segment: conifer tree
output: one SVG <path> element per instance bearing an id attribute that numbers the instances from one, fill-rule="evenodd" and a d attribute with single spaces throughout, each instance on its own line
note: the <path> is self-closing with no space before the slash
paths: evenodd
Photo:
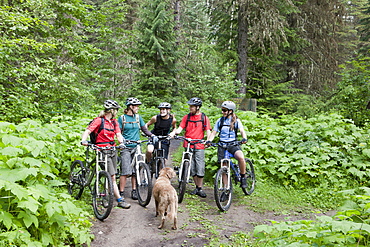
<path id="1" fill-rule="evenodd" d="M 177 92 L 176 69 L 176 63 L 178 58 L 178 54 L 176 42 L 176 36 L 174 30 L 175 27 L 173 9 L 170 1 L 166 0 L 146 0 L 140 9 L 139 18 L 136 28 L 137 32 L 136 43 L 133 44 L 133 54 L 137 60 L 135 67 L 139 72 L 135 79 L 134 89 L 138 90 L 136 94 L 141 100 L 150 105 L 155 105 L 164 99 L 168 99 L 173 98 L 174 93 Z"/>

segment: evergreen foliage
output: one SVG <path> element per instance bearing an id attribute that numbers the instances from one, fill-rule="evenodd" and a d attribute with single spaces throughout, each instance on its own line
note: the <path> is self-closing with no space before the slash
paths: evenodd
<path id="1" fill-rule="evenodd" d="M 170 1 L 154 0 L 149 0 L 144 2 L 139 14 L 140 20 L 137 24 L 137 38 L 136 46 L 133 50 L 133 54 L 137 60 L 137 70 L 140 71 L 135 80 L 134 91 L 139 89 L 139 96 L 142 101 L 151 105 L 156 105 L 161 102 L 161 98 L 169 98 L 175 94 L 178 90 L 178 83 L 176 79 L 176 63 L 178 59 L 178 55 L 176 41 L 176 34 L 174 31 L 175 25 L 173 11 L 171 7 Z"/>

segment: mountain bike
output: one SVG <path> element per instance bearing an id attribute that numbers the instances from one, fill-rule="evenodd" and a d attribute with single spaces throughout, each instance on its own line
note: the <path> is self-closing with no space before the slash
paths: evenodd
<path id="1" fill-rule="evenodd" d="M 187 146 L 182 155 L 182 160 L 179 168 L 178 182 L 179 180 L 178 191 L 178 201 L 180 204 L 183 200 L 186 188 L 186 184 L 189 183 L 190 175 L 192 164 L 192 158 L 194 150 L 190 147 L 192 146 L 196 146 L 194 145 L 200 143 L 204 143 L 206 142 L 202 139 L 196 139 L 186 138 L 182 136 L 176 136 L 175 139 L 178 139 L 187 141 Z"/>
<path id="2" fill-rule="evenodd" d="M 241 177 L 239 168 L 238 164 L 236 164 L 230 159 L 235 157 L 229 152 L 225 149 L 224 154 L 224 158 L 220 161 L 221 167 L 217 172 L 214 181 L 214 194 L 216 203 L 218 207 L 221 211 L 226 211 L 230 208 L 232 200 L 233 195 L 233 191 L 232 178 L 236 184 L 241 184 Z M 246 179 L 247 187 L 242 189 L 245 195 L 251 195 L 255 188 L 255 175 L 253 163 L 249 158 L 245 158 L 246 164 L 246 173 L 245 177 Z M 212 143 L 211 146 L 219 146 L 223 148 L 227 148 L 228 145 L 238 145 L 243 144 L 237 140 L 236 142 L 226 143 L 221 142 L 217 143 Z"/>
<path id="3" fill-rule="evenodd" d="M 166 167 L 165 162 L 165 157 L 164 153 L 165 151 L 162 147 L 162 142 L 164 141 L 168 141 L 170 137 L 166 136 L 157 136 L 158 140 L 158 143 L 157 147 L 155 147 L 153 152 L 153 156 L 150 163 L 154 165 L 152 173 L 153 173 L 155 178 L 157 179 L 159 175 L 160 170 L 165 167 Z"/>
<path id="4" fill-rule="evenodd" d="M 85 152 L 85 162 L 78 160 L 76 160 L 72 163 L 69 178 L 68 190 L 69 194 L 76 199 L 80 199 L 85 187 L 89 187 L 92 196 L 94 215 L 95 213 L 96 218 L 102 221 L 108 217 L 113 207 L 114 196 L 113 189 L 113 182 L 107 170 L 108 160 L 107 162 L 108 156 L 112 152 L 116 152 L 117 147 L 113 146 L 107 147 L 100 147 L 93 144 L 89 143 Z M 90 152 L 95 152 L 95 157 L 90 157 Z"/>
<path id="5" fill-rule="evenodd" d="M 138 201 L 141 206 L 145 207 L 150 203 L 152 192 L 152 186 L 153 188 L 152 182 L 151 175 L 149 167 L 145 162 L 145 154 L 142 153 L 142 149 L 141 145 L 149 140 L 136 140 L 138 141 L 130 140 L 126 140 L 125 145 L 133 144 L 137 144 L 135 153 L 133 158 L 131 162 L 131 166 L 133 170 L 133 175 L 136 179 L 136 188 L 138 196 Z M 119 158 L 117 168 L 120 169 L 121 165 L 121 158 Z"/>

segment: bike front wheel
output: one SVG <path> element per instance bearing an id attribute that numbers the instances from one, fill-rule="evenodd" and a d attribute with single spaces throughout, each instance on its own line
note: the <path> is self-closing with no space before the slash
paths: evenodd
<path id="1" fill-rule="evenodd" d="M 162 168 L 163 169 L 165 166 L 165 160 L 163 158 L 159 158 L 156 163 L 156 172 L 155 177 L 158 178 L 159 174 Z"/>
<path id="2" fill-rule="evenodd" d="M 187 176 L 189 171 L 189 165 L 190 167 L 189 161 L 184 161 L 182 167 L 180 168 L 181 170 L 181 176 L 179 179 L 179 184 L 178 197 L 178 201 L 180 204 L 183 200 L 186 189 L 187 180 Z"/>
<path id="3" fill-rule="evenodd" d="M 227 211 L 230 207 L 232 202 L 233 190 L 233 189 L 231 181 L 231 176 L 229 176 L 229 172 L 227 168 L 226 167 L 222 167 L 217 171 L 214 182 L 214 194 L 216 203 L 218 208 L 222 211 Z"/>
<path id="4" fill-rule="evenodd" d="M 255 188 L 255 182 L 256 182 L 255 178 L 255 174 L 254 167 L 252 161 L 246 158 L 245 160 L 246 166 L 246 173 L 245 178 L 246 176 L 246 181 L 247 187 L 242 189 L 245 195 L 251 195 L 253 192 Z"/>
<path id="5" fill-rule="evenodd" d="M 94 213 L 97 218 L 98 219 L 102 221 L 108 217 L 113 207 L 114 196 L 113 189 L 113 183 L 110 175 L 105 171 L 99 171 L 98 176 L 98 178 L 95 178 L 92 185 L 93 186 L 92 191 L 93 205 Z"/>
<path id="6" fill-rule="evenodd" d="M 85 171 L 83 162 L 79 160 L 77 160 L 72 163 L 69 178 L 68 191 L 70 195 L 76 199 L 79 199 L 83 193 L 85 181 Z"/>
<path id="7" fill-rule="evenodd" d="M 148 166 L 148 165 L 141 161 L 138 165 L 139 166 L 139 170 L 137 174 L 136 175 L 136 187 L 138 195 L 138 201 L 140 205 L 144 207 L 148 205 L 151 199 L 152 191 L 152 182 L 150 170 Z"/>

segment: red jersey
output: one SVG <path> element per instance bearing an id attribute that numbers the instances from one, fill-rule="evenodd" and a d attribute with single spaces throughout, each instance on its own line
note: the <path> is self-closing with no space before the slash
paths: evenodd
<path id="1" fill-rule="evenodd" d="M 206 116 L 204 116 L 204 123 L 201 121 L 202 117 L 202 113 L 201 113 L 197 115 L 190 115 L 190 118 L 188 122 L 188 114 L 183 117 L 180 124 L 180 127 L 185 130 L 185 135 L 183 135 L 187 138 L 196 139 L 203 139 L 204 137 L 204 131 L 210 130 L 211 128 L 209 118 Z M 196 149 L 204 149 L 204 144 L 197 143 L 195 146 Z M 184 145 L 182 146 L 186 147 L 188 142 L 184 141 Z"/>
<path id="2" fill-rule="evenodd" d="M 104 127 L 97 136 L 96 142 L 101 144 L 97 144 L 97 146 L 102 146 L 100 147 L 109 146 L 115 146 L 115 135 L 120 132 L 119 124 L 118 123 L 116 119 L 114 119 L 108 120 L 108 119 L 104 117 Z M 100 127 L 102 121 L 102 117 L 96 117 L 90 124 L 87 128 L 88 129 L 92 132 L 93 132 L 97 133 Z M 112 123 L 115 122 L 114 124 Z"/>

